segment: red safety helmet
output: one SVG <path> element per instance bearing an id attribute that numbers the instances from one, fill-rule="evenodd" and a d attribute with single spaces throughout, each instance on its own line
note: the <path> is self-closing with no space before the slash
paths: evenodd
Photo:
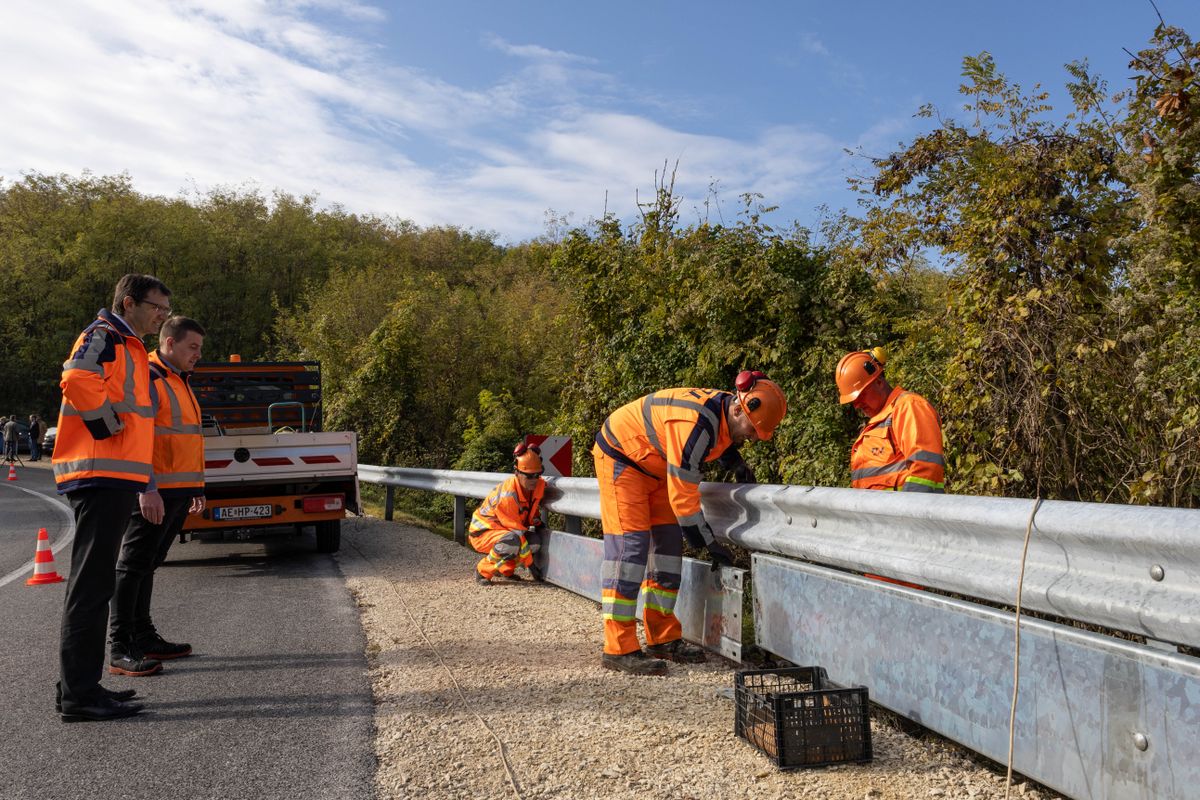
<path id="1" fill-rule="evenodd" d="M 513 451 L 516 471 L 531 477 L 539 477 L 544 470 L 540 448 L 536 445 L 528 445 L 522 441 L 516 445 Z"/>
<path id="2" fill-rule="evenodd" d="M 760 440 L 771 440 L 775 429 L 787 412 L 787 403 L 785 395 L 777 384 L 767 378 L 763 372 L 756 370 L 746 370 L 739 373 L 735 380 L 736 398 L 743 411 L 749 418 Z"/>
<path id="3" fill-rule="evenodd" d="M 882 347 L 876 347 L 868 351 L 856 351 L 846 354 L 840 361 L 834 374 L 840 394 L 840 403 L 844 404 L 855 401 L 863 390 L 883 374 L 883 369 L 887 359 L 886 352 Z"/>

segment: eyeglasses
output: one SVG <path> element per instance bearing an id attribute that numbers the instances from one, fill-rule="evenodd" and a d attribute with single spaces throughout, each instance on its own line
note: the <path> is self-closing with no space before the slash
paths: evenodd
<path id="1" fill-rule="evenodd" d="M 137 302 L 150 305 L 165 314 L 170 314 L 172 310 L 170 306 L 164 306 L 153 302 L 148 300 L 142 300 Z"/>
<path id="2" fill-rule="evenodd" d="M 532 472 L 527 472 L 517 469 L 516 472 L 520 476 L 532 479 L 537 478 L 542 476 L 544 471 Z"/>

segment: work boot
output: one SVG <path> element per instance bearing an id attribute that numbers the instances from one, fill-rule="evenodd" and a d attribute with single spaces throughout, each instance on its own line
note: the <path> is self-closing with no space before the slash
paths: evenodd
<path id="1" fill-rule="evenodd" d="M 510 574 L 501 574 L 501 578 L 507 581 L 518 582 L 523 582 L 524 579 L 519 575 L 514 572 Z"/>
<path id="2" fill-rule="evenodd" d="M 99 685 L 97 688 L 99 695 L 115 701 L 126 702 L 136 697 L 136 690 L 132 689 L 122 690 L 111 690 Z M 55 711 L 61 713 L 62 707 L 62 693 L 61 682 L 56 682 L 56 690 Z"/>
<path id="3" fill-rule="evenodd" d="M 491 585 L 490 579 L 477 572 L 475 574 L 475 579 L 476 583 L 482 585 L 487 586 Z"/>
<path id="4" fill-rule="evenodd" d="M 152 630 L 151 632 L 138 636 L 135 643 L 147 659 L 167 660 L 189 656 L 192 652 L 191 644 L 184 643 L 174 643 L 164 640 L 157 632 Z"/>
<path id="5" fill-rule="evenodd" d="M 645 651 L 648 656 L 681 663 L 702 663 L 707 661 L 707 657 L 703 648 L 678 638 L 670 642 L 646 646 Z"/>
<path id="6" fill-rule="evenodd" d="M 650 657 L 640 650 L 636 650 L 629 653 L 620 655 L 614 655 L 606 653 L 602 654 L 602 668 L 638 675 L 665 675 L 668 668 L 667 663 L 660 659 Z"/>
<path id="7" fill-rule="evenodd" d="M 113 642 L 111 645 L 109 673 L 116 675 L 122 675 L 139 677 L 153 675 L 161 671 L 162 665 L 160 661 L 153 659 L 148 659 L 135 644 L 127 642 Z"/>
<path id="8" fill-rule="evenodd" d="M 535 564 L 531 564 L 528 568 L 532 580 L 539 583 L 545 581 L 543 570 Z"/>

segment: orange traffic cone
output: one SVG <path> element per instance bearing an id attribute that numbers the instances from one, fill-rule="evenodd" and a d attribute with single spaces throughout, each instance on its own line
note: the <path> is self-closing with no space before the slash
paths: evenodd
<path id="1" fill-rule="evenodd" d="M 36 585 L 60 582 L 64 580 L 62 576 L 58 575 L 53 565 L 54 561 L 48 534 L 46 528 L 40 528 L 38 534 L 36 555 L 34 561 L 34 575 L 26 581 L 26 585 Z"/>
<path id="2" fill-rule="evenodd" d="M 9 471 L 7 481 L 18 481 L 15 464 L 10 462 Z"/>

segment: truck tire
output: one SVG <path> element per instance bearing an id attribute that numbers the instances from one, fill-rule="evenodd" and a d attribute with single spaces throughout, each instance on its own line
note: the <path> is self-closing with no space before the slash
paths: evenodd
<path id="1" fill-rule="evenodd" d="M 316 522 L 316 548 L 318 553 L 334 553 L 340 549 L 341 527 L 341 519 Z"/>

